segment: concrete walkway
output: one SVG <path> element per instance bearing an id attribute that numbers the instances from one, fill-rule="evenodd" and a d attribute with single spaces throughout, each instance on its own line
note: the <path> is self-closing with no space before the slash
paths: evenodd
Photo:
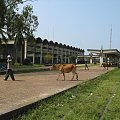
<path id="1" fill-rule="evenodd" d="M 56 80 L 58 73 L 57 71 L 49 71 L 41 72 L 29 73 L 19 74 L 15 74 L 15 77 L 16 81 L 12 81 L 10 77 L 8 80 L 9 81 L 4 81 L 4 75 L 1 75 L 0 78 L 0 115 L 4 114 L 19 108 L 30 104 L 45 98 L 47 98 L 47 97 L 55 94 L 70 88 L 77 85 L 86 80 L 89 80 L 98 76 L 114 68 L 109 68 L 109 70 L 105 70 L 103 67 L 97 66 L 94 66 L 90 67 L 90 70 L 84 70 L 84 68 L 77 68 L 77 72 L 79 77 L 79 81 L 73 80 L 74 81 L 70 81 L 71 77 L 72 77 L 72 73 L 67 73 L 66 76 L 66 81 L 63 81 L 63 79 L 62 74 L 59 81 Z"/>

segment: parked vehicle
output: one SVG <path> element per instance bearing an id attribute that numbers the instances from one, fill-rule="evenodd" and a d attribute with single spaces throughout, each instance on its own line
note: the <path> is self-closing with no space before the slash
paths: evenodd
<path id="1" fill-rule="evenodd" d="M 7 59 L 0 59 L 0 72 L 3 71 L 7 70 L 6 69 L 7 63 Z"/>

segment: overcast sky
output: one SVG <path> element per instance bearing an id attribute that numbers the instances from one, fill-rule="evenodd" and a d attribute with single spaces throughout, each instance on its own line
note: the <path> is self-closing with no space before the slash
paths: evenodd
<path id="1" fill-rule="evenodd" d="M 100 49 L 102 45 L 104 50 L 105 49 L 109 49 L 110 47 L 110 30 L 112 25 L 112 38 L 111 47 L 120 50 L 120 0 L 38 0 L 35 2 L 30 3 L 33 5 L 34 14 L 38 16 L 39 24 L 38 28 L 35 34 L 36 37 L 40 37 L 43 39 L 53 40 L 55 42 L 61 43 L 75 47 L 79 48 L 84 49 L 87 54 L 87 48 Z"/>

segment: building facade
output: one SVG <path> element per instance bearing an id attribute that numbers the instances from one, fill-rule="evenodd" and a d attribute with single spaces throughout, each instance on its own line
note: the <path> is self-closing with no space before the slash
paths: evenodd
<path id="1" fill-rule="evenodd" d="M 99 59 L 100 64 L 104 63 L 102 62 L 107 62 L 111 64 L 112 65 L 117 65 L 120 60 L 120 51 L 119 51 L 116 49 L 100 49 L 102 50 L 98 49 L 87 49 L 87 51 L 91 53 L 89 54 L 93 56 L 91 56 L 90 57 L 91 62 L 89 63 L 92 63 L 93 59 L 94 54 L 95 56 L 96 54 L 96 58 Z"/>
<path id="2" fill-rule="evenodd" d="M 49 41 L 46 39 L 42 40 L 41 38 L 36 38 L 34 41 L 30 42 L 29 42 L 25 40 L 25 42 L 23 46 L 23 56 L 22 54 L 23 60 L 28 59 L 34 64 L 48 64 L 65 63 L 71 63 L 75 62 L 76 57 L 80 55 L 84 55 L 84 50 L 79 48 L 77 48 L 67 45 L 64 44 L 51 41 Z M 14 41 L 8 41 L 8 43 L 7 44 L 3 43 L 0 48 L 0 57 L 1 59 L 6 58 L 7 55 L 9 54 L 14 57 L 15 57 L 15 50 Z M 19 50 L 18 52 L 18 60 L 20 59 Z"/>

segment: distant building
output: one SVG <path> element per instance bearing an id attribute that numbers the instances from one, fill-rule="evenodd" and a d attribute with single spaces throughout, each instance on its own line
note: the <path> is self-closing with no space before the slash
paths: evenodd
<path id="1" fill-rule="evenodd" d="M 120 60 L 120 52 L 116 49 L 100 49 L 102 50 L 94 49 L 87 49 L 88 52 L 90 52 L 91 58 L 91 63 L 93 58 L 92 56 L 96 55 L 97 60 L 99 57 L 99 61 L 101 65 L 103 62 L 108 62 L 113 65 L 117 65 L 117 64 Z"/>
<path id="2" fill-rule="evenodd" d="M 114 66 L 118 65 L 118 64 L 120 61 L 120 52 L 116 49 L 100 49 L 102 50 L 96 49 L 87 49 L 87 50 L 89 53 L 89 55 L 78 55 L 77 58 L 77 63 L 80 64 L 84 64 L 86 59 L 89 63 L 96 63 L 94 64 L 99 63 L 100 63 L 100 66 L 103 62 L 107 62 L 111 64 L 109 65 L 116 65 Z"/>
<path id="3" fill-rule="evenodd" d="M 26 41 L 25 42 L 23 46 L 23 48 L 24 48 L 22 52 L 23 54 L 22 59 L 25 60 L 23 59 L 28 59 L 34 64 L 42 64 L 51 63 L 49 64 L 58 63 L 71 63 L 72 61 L 73 56 L 74 58 L 78 56 L 79 55 L 84 55 L 84 50 L 79 48 L 77 48 L 67 45 L 64 44 L 51 41 L 49 41 L 46 39 L 42 40 L 41 38 L 38 38 L 36 39 L 32 42 L 31 43 Z M 14 41 L 9 40 L 7 44 L 3 43 L 2 44 L 1 46 L 0 44 L 0 59 L 4 59 L 9 54 L 15 58 L 15 50 Z M 48 60 L 50 61 L 46 61 L 46 55 L 50 55 L 52 57 Z M 18 62 L 20 59 L 20 54 L 18 50 Z"/>

